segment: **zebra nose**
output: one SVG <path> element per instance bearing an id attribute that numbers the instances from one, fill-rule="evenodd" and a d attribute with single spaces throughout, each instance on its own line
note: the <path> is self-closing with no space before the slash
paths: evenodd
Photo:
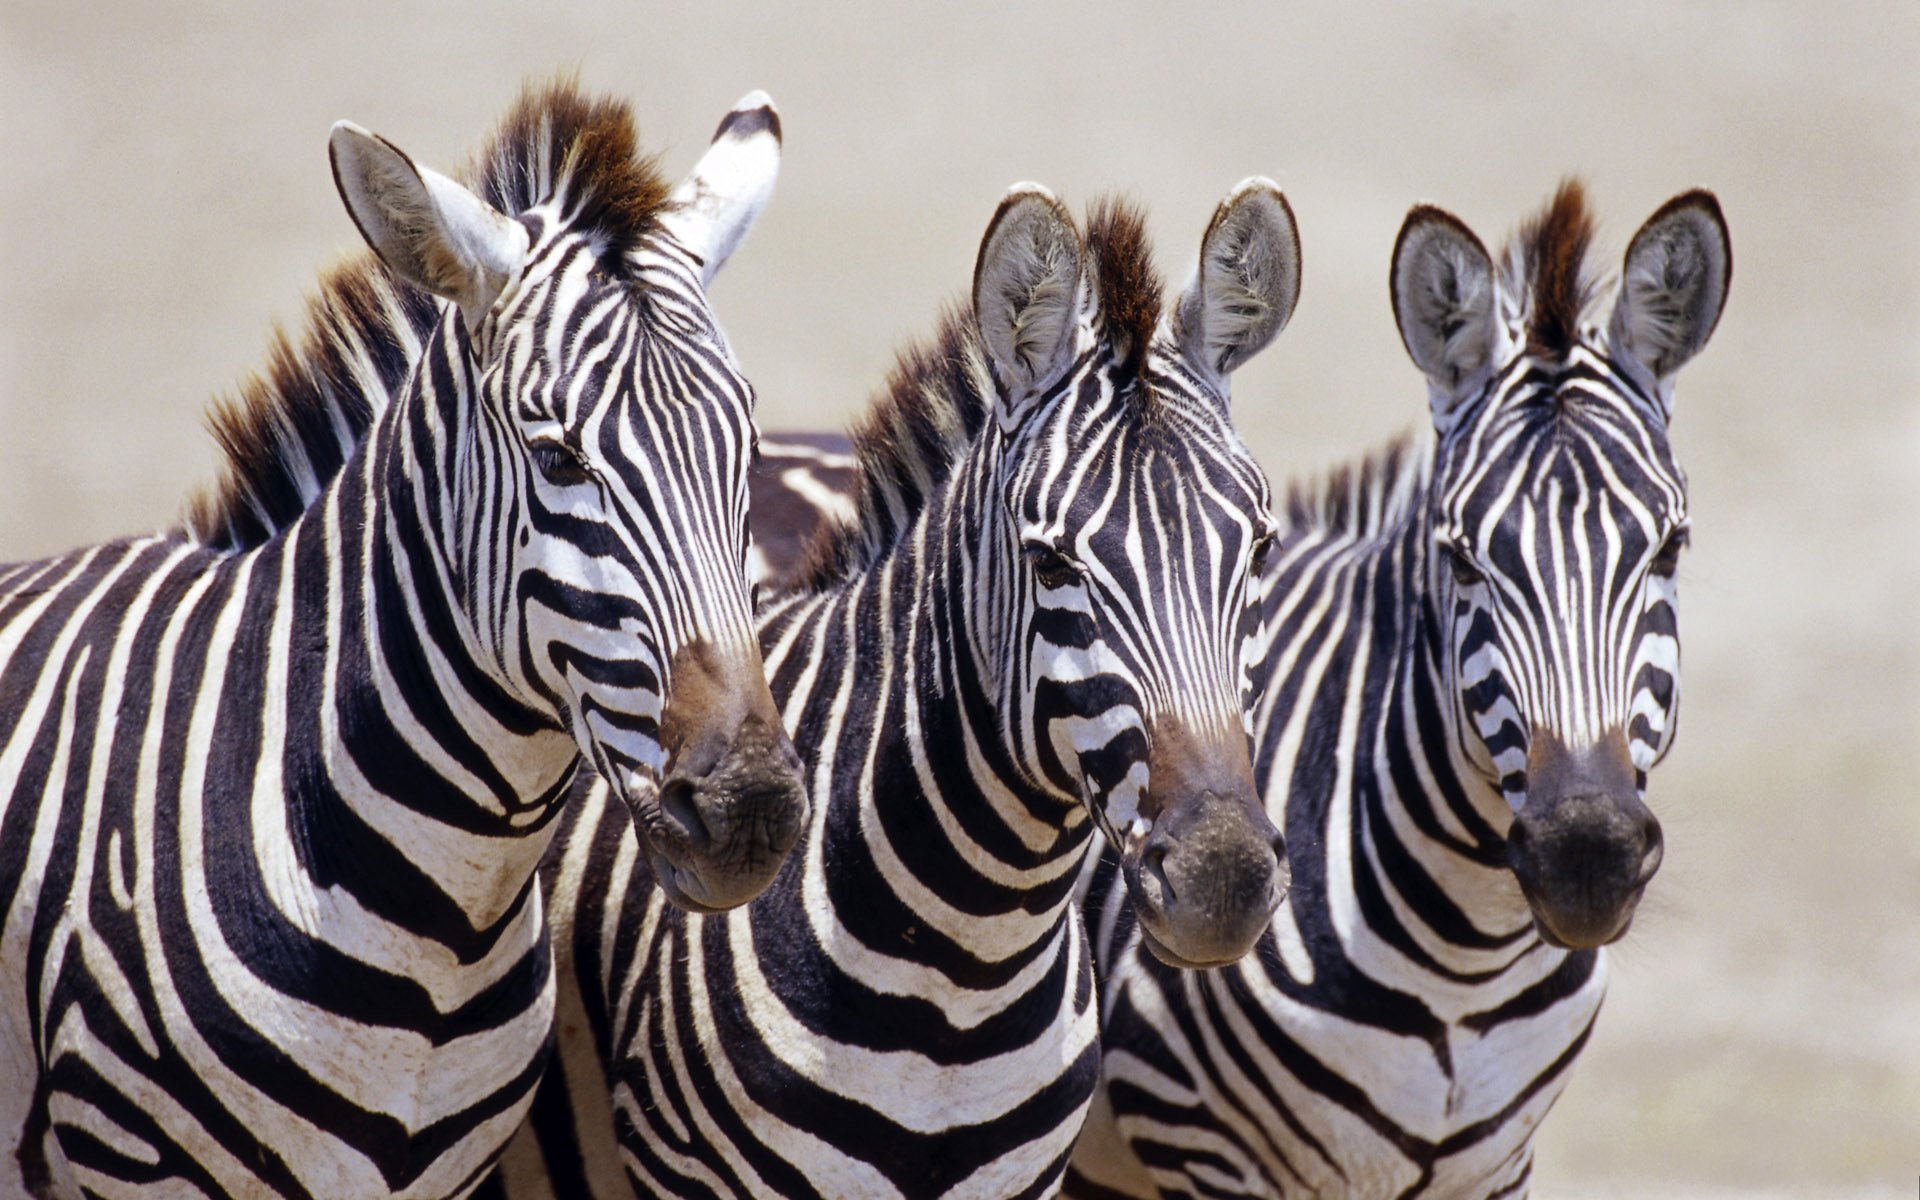
<path id="1" fill-rule="evenodd" d="M 1225 796 L 1208 792 L 1168 808 L 1137 853 L 1137 867 L 1130 872 L 1135 911 L 1146 946 L 1163 961 L 1178 967 L 1207 967 L 1234 961 L 1254 947 L 1286 893 L 1289 881 L 1282 837 L 1250 796 Z"/>
<path id="2" fill-rule="evenodd" d="M 777 722 L 749 713 L 727 738 L 696 738 L 671 760 L 660 792 L 661 816 L 670 835 L 662 849 L 673 869 L 668 895 L 686 908 L 716 912 L 753 900 L 772 881 L 798 838 L 807 810 L 799 757 Z"/>

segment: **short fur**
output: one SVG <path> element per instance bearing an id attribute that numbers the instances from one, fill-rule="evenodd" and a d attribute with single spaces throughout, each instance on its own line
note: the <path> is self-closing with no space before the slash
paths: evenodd
<path id="1" fill-rule="evenodd" d="M 229 554 L 264 543 L 302 514 L 345 463 L 391 395 L 397 392 L 441 310 L 435 299 L 390 273 L 371 252 L 360 252 L 328 271 L 308 303 L 306 330 L 298 343 L 276 327 L 265 368 L 242 382 L 236 396 L 216 399 L 208 423 L 226 458 L 220 484 L 192 498 L 183 523 L 189 537 Z M 526 88 L 472 167 L 456 176 L 500 212 L 516 216 L 566 189 L 569 225 L 602 236 L 610 264 L 649 229 L 668 201 L 670 186 L 652 159 L 639 157 L 632 111 L 621 101 L 585 97 L 572 77 Z"/>
<path id="2" fill-rule="evenodd" d="M 1089 212 L 1086 241 L 1101 310 L 1117 355 L 1126 366 L 1137 369 L 1143 364 L 1160 319 L 1163 284 L 1153 264 L 1142 209 L 1126 200 L 1109 197 L 1096 202 Z"/>
<path id="3" fill-rule="evenodd" d="M 1583 185 L 1575 178 L 1564 179 L 1543 211 L 1526 223 L 1508 248 L 1511 290 L 1529 297 L 1527 335 L 1532 353 L 1557 356 L 1566 353 L 1577 340 L 1584 315 L 1595 294 L 1595 284 L 1585 265 L 1586 254 L 1594 232 L 1594 220 L 1587 207 Z"/>

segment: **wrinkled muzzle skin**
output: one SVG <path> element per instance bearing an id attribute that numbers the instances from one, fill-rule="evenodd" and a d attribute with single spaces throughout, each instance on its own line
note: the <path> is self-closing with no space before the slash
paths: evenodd
<path id="1" fill-rule="evenodd" d="M 1542 938 L 1555 947 L 1580 949 L 1602 946 L 1625 936 L 1646 886 L 1658 870 L 1664 853 L 1660 824 L 1639 797 L 1626 739 L 1617 729 L 1606 732 L 1596 745 L 1572 751 L 1549 731 L 1536 729 L 1531 736 L 1527 760 L 1528 796 L 1508 832 L 1508 858 Z"/>
<path id="2" fill-rule="evenodd" d="M 1147 787 L 1139 802 L 1139 819 L 1120 833 L 1119 850 L 1123 874 L 1145 946 L 1165 964 L 1180 968 L 1204 968 L 1232 963 L 1252 949 L 1288 892 L 1290 877 L 1282 836 L 1267 816 L 1255 787 L 1246 736 L 1237 726 L 1198 733 L 1183 722 L 1161 721 L 1151 736 Z"/>
<path id="3" fill-rule="evenodd" d="M 749 641 L 724 649 L 699 640 L 683 648 L 670 667 L 671 686 L 660 729 L 666 760 L 660 787 L 625 796 L 658 883 L 673 904 L 691 912 L 718 912 L 748 903 L 772 882 L 798 839 L 808 812 L 800 759 L 783 728 L 767 686 L 758 647 Z"/>

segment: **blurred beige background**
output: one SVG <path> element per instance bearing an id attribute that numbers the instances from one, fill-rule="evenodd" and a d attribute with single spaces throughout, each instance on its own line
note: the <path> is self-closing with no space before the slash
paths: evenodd
<path id="1" fill-rule="evenodd" d="M 629 96 L 675 175 L 688 166 L 726 106 L 751 87 L 768 88 L 787 122 L 781 193 L 716 288 L 716 304 L 760 394 L 768 428 L 837 425 L 860 406 L 896 346 L 966 284 L 979 233 L 1006 184 L 1037 178 L 1079 203 L 1112 186 L 1149 204 L 1167 273 L 1183 275 L 1214 201 L 1247 173 L 1279 179 L 1300 217 L 1306 262 L 1302 308 L 1282 340 L 1237 380 L 1237 408 L 1256 450 L 1279 478 L 1356 454 L 1424 415 L 1422 386 L 1395 336 L 1384 287 L 1393 235 L 1412 201 L 1442 203 L 1495 242 L 1572 170 L 1585 175 L 1602 216 L 1605 262 L 1664 198 L 1697 184 L 1717 190 L 1735 235 L 1734 290 L 1718 335 L 1680 382 L 1675 438 L 1693 479 L 1694 547 L 1684 565 L 1686 675 L 1684 733 L 1649 797 L 1668 828 L 1668 861 L 1617 964 L 1600 1030 L 1542 1138 L 1538 1194 L 1549 1197 L 1914 1195 L 1920 1162 L 1920 301 L 1920 4 L 1774 3 L 1562 5 L 945 5 L 282 4 L 0 1 L 0 561 L 169 523 L 214 466 L 202 407 L 258 361 L 270 319 L 294 322 L 317 267 L 357 241 L 327 175 L 328 124 L 350 116 L 443 168 L 460 160 L 528 75 L 577 66 L 588 84 Z"/>

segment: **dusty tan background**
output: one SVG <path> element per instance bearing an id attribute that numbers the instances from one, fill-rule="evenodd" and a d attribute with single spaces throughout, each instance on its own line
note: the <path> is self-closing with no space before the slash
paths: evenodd
<path id="1" fill-rule="evenodd" d="M 694 5 L 54 3 L 0 2 L 0 561 L 166 524 L 213 466 L 201 408 L 258 360 L 269 319 L 293 320 L 316 267 L 355 238 L 330 186 L 323 144 L 331 120 L 351 116 L 441 166 L 458 161 L 528 74 L 577 65 L 588 83 L 629 96 L 678 173 L 734 98 L 754 86 L 774 93 L 789 132 L 781 194 L 716 290 L 722 317 L 759 388 L 768 427 L 836 425 L 859 405 L 895 346 L 966 282 L 979 232 L 1005 185 L 1033 177 L 1079 201 L 1116 186 L 1149 203 L 1168 272 L 1183 273 L 1213 202 L 1254 171 L 1279 179 L 1301 219 L 1306 263 L 1302 308 L 1283 340 L 1238 381 L 1238 407 L 1255 447 L 1277 477 L 1333 462 L 1422 417 L 1422 389 L 1395 336 L 1386 299 L 1386 259 L 1401 216 L 1415 199 L 1443 203 L 1495 241 L 1571 170 L 1590 180 L 1609 262 L 1662 199 L 1694 184 L 1716 188 L 1732 225 L 1737 269 L 1720 332 L 1680 383 L 1676 439 L 1694 480 L 1695 546 L 1684 566 L 1686 674 L 1684 734 L 1650 797 L 1668 827 L 1668 862 L 1618 963 L 1599 1033 L 1542 1139 L 1541 1196 L 1914 1195 L 1920 1163 L 1920 293 L 1920 4 L 1799 3 L 1367 6 L 1350 4 L 987 6 Z"/>

